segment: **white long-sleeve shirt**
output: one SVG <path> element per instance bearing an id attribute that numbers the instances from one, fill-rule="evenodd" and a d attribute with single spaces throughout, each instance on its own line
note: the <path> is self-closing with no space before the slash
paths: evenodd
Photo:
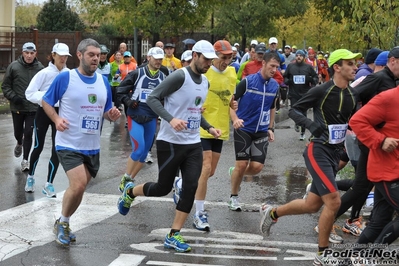
<path id="1" fill-rule="evenodd" d="M 64 71 L 68 71 L 69 69 L 65 67 L 60 71 L 51 61 L 48 66 L 37 73 L 32 79 L 28 87 L 25 92 L 26 99 L 33 103 L 40 104 L 38 105 L 42 106 L 42 98 L 48 89 L 55 78 L 58 74 Z M 55 105 L 58 106 L 58 103 Z"/>

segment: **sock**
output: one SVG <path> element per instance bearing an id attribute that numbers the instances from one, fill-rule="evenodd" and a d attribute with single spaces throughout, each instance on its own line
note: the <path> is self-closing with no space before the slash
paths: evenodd
<path id="1" fill-rule="evenodd" d="M 180 232 L 180 230 L 175 229 L 171 229 L 170 234 L 169 232 L 169 237 L 173 236 L 175 233 Z"/>
<path id="2" fill-rule="evenodd" d="M 47 187 L 47 186 L 51 184 L 50 182 L 46 182 L 45 186 Z"/>
<path id="3" fill-rule="evenodd" d="M 274 220 L 278 219 L 279 216 L 277 214 L 277 208 L 273 208 L 271 212 L 270 213 L 271 218 Z"/>
<path id="4" fill-rule="evenodd" d="M 195 200 L 196 212 L 196 213 L 194 214 L 199 215 L 200 210 L 201 211 L 204 211 L 204 202 L 206 201 L 202 200 Z"/>
<path id="5" fill-rule="evenodd" d="M 238 197 L 238 194 L 231 194 L 230 198 L 231 197 L 234 197 L 232 196 Z"/>
<path id="6" fill-rule="evenodd" d="M 131 180 L 131 175 L 130 175 L 126 173 L 124 175 L 125 178 L 130 178 Z"/>
<path id="7" fill-rule="evenodd" d="M 329 247 L 328 246 L 326 247 L 318 247 L 318 255 L 322 255 L 324 251 L 325 250 Z"/>
<path id="8" fill-rule="evenodd" d="M 33 177 L 35 176 L 31 175 L 28 174 L 27 178 L 35 178 Z"/>
<path id="9" fill-rule="evenodd" d="M 127 192 L 127 193 L 133 200 L 135 197 L 133 194 L 133 189 L 129 189 Z"/>
<path id="10" fill-rule="evenodd" d="M 60 222 L 62 222 L 69 223 L 70 217 L 66 217 L 61 214 L 60 218 Z"/>

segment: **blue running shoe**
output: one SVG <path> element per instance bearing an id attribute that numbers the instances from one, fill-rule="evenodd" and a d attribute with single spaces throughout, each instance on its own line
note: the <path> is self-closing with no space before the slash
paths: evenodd
<path id="1" fill-rule="evenodd" d="M 174 183 L 174 190 L 173 199 L 175 204 L 177 205 L 179 201 L 182 189 L 182 188 L 178 186 L 178 184 L 181 179 L 179 176 L 178 179 L 177 177 Z"/>
<path id="2" fill-rule="evenodd" d="M 169 234 L 166 235 L 164 243 L 164 247 L 166 248 L 175 249 L 175 251 L 180 252 L 187 252 L 191 251 L 191 247 L 187 244 L 185 243 L 183 238 L 180 234 L 180 232 L 176 232 L 173 236 L 169 236 Z"/>
<path id="3" fill-rule="evenodd" d="M 134 200 L 134 198 L 131 198 L 128 194 L 128 190 L 134 188 L 134 183 L 132 182 L 128 182 L 125 187 L 123 193 L 120 197 L 118 201 L 118 209 L 120 214 L 125 215 L 129 212 L 131 205 Z"/>
<path id="4" fill-rule="evenodd" d="M 193 225 L 195 228 L 201 231 L 210 231 L 210 226 L 208 222 L 208 215 L 205 211 L 201 211 L 197 214 L 199 215 L 195 214 L 194 213 Z"/>
<path id="5" fill-rule="evenodd" d="M 125 187 L 128 182 L 133 182 L 133 179 L 131 177 L 124 175 L 123 175 L 121 179 L 120 184 L 118 188 L 118 189 L 122 194 L 123 192 Z"/>
<path id="6" fill-rule="evenodd" d="M 42 192 L 42 193 L 47 196 L 45 197 L 51 198 L 55 198 L 56 196 L 56 195 L 53 184 L 49 183 L 47 184 L 43 187 Z"/>
<path id="7" fill-rule="evenodd" d="M 56 235 L 56 242 L 61 245 L 65 246 L 69 246 L 70 242 L 71 242 L 70 235 L 70 231 L 69 224 L 64 222 L 60 222 L 60 221 L 61 220 L 57 219 L 54 225 L 54 227 L 53 231 Z M 76 242 L 76 238 L 75 236 L 75 240 Z"/>
<path id="8" fill-rule="evenodd" d="M 72 232 L 70 228 L 68 226 L 69 232 L 70 243 L 71 242 L 76 242 L 76 235 L 73 233 Z M 57 230 L 58 232 L 57 226 L 59 222 L 59 219 L 57 219 L 54 225 L 54 229 L 53 230 L 54 234 L 58 235 L 57 234 Z"/>

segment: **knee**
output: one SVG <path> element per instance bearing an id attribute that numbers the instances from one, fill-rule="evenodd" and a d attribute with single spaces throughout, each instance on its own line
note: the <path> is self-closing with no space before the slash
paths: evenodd
<path id="1" fill-rule="evenodd" d="M 250 167 L 251 167 L 253 172 L 256 173 L 260 173 L 262 170 L 264 165 L 259 163 L 251 163 Z"/>

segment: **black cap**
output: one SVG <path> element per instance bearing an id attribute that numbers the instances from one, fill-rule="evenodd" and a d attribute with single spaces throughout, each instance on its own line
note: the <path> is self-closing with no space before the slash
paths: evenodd
<path id="1" fill-rule="evenodd" d="M 170 47 L 175 48 L 175 44 L 171 43 L 167 43 L 163 46 L 166 48 L 166 47 Z"/>
<path id="2" fill-rule="evenodd" d="M 258 44 L 257 46 L 256 44 L 255 51 L 256 53 L 260 53 L 264 54 L 266 51 L 267 50 L 265 45 L 263 44 Z"/>
<path id="3" fill-rule="evenodd" d="M 389 51 L 388 58 L 394 57 L 395 58 L 399 58 L 399 46 L 397 46 L 393 48 Z"/>
<path id="4" fill-rule="evenodd" d="M 383 51 L 377 48 L 371 48 L 367 54 L 365 58 L 365 64 L 370 64 L 374 63 L 374 62 L 377 57 L 377 56 Z"/>

